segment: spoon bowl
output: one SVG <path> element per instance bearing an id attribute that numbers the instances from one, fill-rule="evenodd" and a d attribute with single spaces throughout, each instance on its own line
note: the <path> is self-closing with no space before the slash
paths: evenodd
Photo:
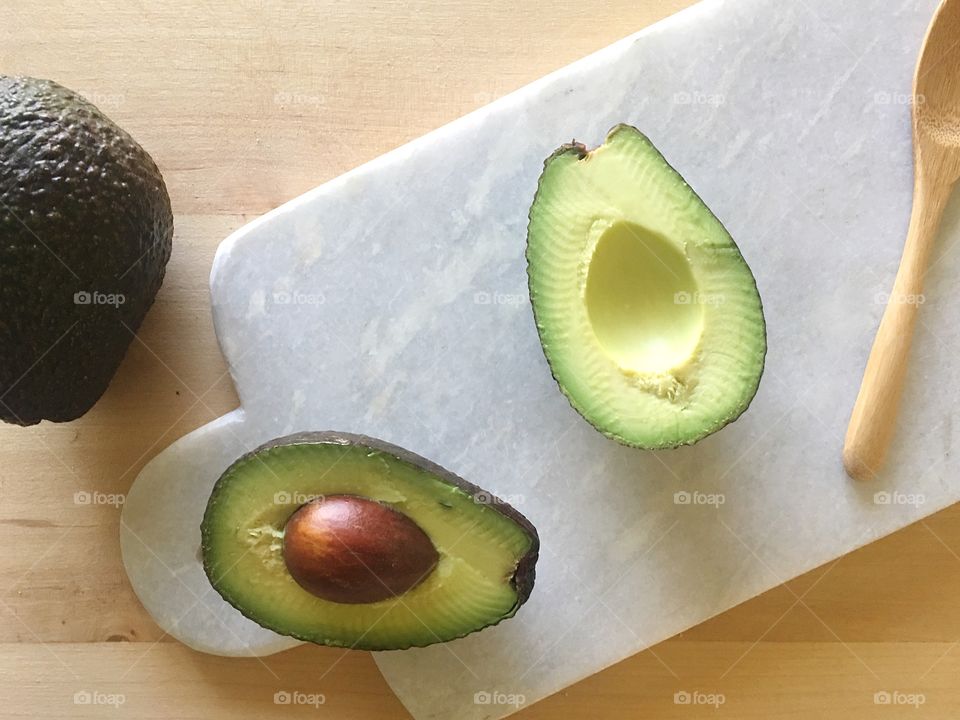
<path id="1" fill-rule="evenodd" d="M 920 140 L 922 151 L 927 144 L 933 153 L 960 153 L 960 3 L 956 0 L 945 0 L 939 8 L 930 27 L 917 68 L 914 84 L 913 116 L 915 141 Z M 935 163 L 947 160 L 921 152 L 917 159 Z M 960 173 L 956 161 L 944 163 L 953 169 L 952 182 L 956 182 Z M 945 180 L 951 181 L 949 172 Z"/>

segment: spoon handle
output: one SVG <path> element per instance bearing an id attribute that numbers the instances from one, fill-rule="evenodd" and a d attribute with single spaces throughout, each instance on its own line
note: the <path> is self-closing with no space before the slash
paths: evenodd
<path id="1" fill-rule="evenodd" d="M 916 170 L 913 207 L 906 242 L 897 275 L 872 347 L 847 431 L 843 452 L 843 461 L 847 474 L 854 479 L 863 480 L 874 477 L 882 467 L 894 427 L 918 310 L 923 301 L 923 283 L 934 241 L 952 186 L 936 179 L 935 173 L 925 172 L 919 165 Z"/>

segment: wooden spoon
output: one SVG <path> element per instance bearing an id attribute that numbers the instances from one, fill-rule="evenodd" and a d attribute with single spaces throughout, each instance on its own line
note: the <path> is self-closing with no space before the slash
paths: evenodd
<path id="1" fill-rule="evenodd" d="M 894 427 L 917 314 L 922 300 L 923 282 L 939 224 L 952 189 L 960 176 L 960 0 L 943 0 L 934 17 L 925 39 L 916 70 L 912 110 L 915 181 L 913 209 L 900 266 L 871 351 L 846 435 L 842 459 L 847 472 L 854 479 L 867 479 L 875 476 L 882 467 Z"/>

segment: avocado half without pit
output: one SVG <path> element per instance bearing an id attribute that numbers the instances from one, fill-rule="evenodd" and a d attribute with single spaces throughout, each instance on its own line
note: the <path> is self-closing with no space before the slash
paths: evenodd
<path id="1" fill-rule="evenodd" d="M 762 375 L 766 351 L 765 319 L 755 280 L 731 235 L 641 131 L 621 124 L 609 132 L 604 144 L 590 152 L 578 142 L 562 146 L 547 159 L 530 212 L 526 252 L 530 297 L 542 346 L 553 376 L 573 407 L 599 431 L 625 444 L 652 450 L 694 443 L 737 419 L 751 403 Z"/>
<path id="2" fill-rule="evenodd" d="M 207 505 L 201 529 L 203 565 L 216 592 L 248 618 L 273 631 L 319 644 L 371 650 L 389 650 L 428 645 L 458 638 L 513 616 L 532 592 L 540 539 L 531 523 L 515 509 L 428 460 L 378 439 L 344 433 L 317 432 L 296 434 L 272 441 L 236 460 L 217 481 Z"/>

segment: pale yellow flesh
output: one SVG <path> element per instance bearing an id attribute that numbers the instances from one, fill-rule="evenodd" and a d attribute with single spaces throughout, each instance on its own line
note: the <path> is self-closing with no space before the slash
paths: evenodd
<path id="1" fill-rule="evenodd" d="M 217 589 L 255 621 L 276 631 L 314 641 L 352 647 L 372 647 L 422 645 L 465 634 L 512 614 L 518 596 L 509 583 L 518 560 L 530 546 L 530 540 L 518 526 L 492 508 L 476 502 L 471 496 L 418 468 L 369 449 L 327 444 L 279 446 L 235 469 L 224 492 L 220 493 L 204 524 L 212 528 L 205 556 Z M 436 568 L 423 582 L 401 597 L 368 604 L 339 604 L 317 598 L 299 586 L 286 569 L 282 556 L 282 530 L 287 519 L 309 496 L 354 494 L 384 502 L 413 519 L 428 535 L 441 557 Z"/>
<path id="2" fill-rule="evenodd" d="M 686 363 L 696 349 L 703 329 L 703 307 L 699 302 L 696 281 L 686 256 L 670 241 L 646 231 L 642 226 L 627 222 L 616 222 L 603 230 L 590 258 L 585 298 L 588 315 L 593 331 L 606 354 L 626 372 L 653 374 L 669 371 Z"/>
<path id="3" fill-rule="evenodd" d="M 740 416 L 756 392 L 765 357 L 766 339 L 762 308 L 753 275 L 724 227 L 646 138 L 632 127 L 618 126 L 603 145 L 587 155 L 572 148 L 548 160 L 530 217 L 527 257 L 532 301 L 542 343 L 554 376 L 576 409 L 600 430 L 628 444 L 656 449 L 694 442 Z"/>

